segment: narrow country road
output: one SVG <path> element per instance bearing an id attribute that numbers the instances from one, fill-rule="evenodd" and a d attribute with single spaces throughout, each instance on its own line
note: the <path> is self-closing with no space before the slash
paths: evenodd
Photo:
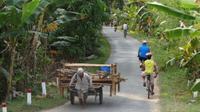
<path id="1" fill-rule="evenodd" d="M 69 102 L 62 106 L 52 109 L 44 111 L 42 112 L 159 112 L 159 105 L 158 92 L 156 89 L 155 96 L 154 95 L 152 99 L 147 99 L 146 91 L 144 87 L 142 86 L 142 82 L 140 77 L 140 73 L 139 64 L 137 57 L 137 51 L 140 44 L 138 41 L 129 36 L 127 38 L 123 38 L 123 33 L 118 31 L 114 32 L 113 28 L 109 27 L 104 27 L 103 29 L 103 33 L 108 39 L 110 43 L 112 48 L 112 52 L 110 57 L 107 62 L 108 63 L 117 63 L 119 72 L 121 73 L 124 78 L 129 79 L 125 82 L 121 82 L 121 92 L 119 93 L 115 96 L 110 97 L 108 92 L 108 88 L 104 87 L 104 100 L 102 105 L 98 105 L 98 99 L 95 103 L 95 98 L 91 96 L 91 97 L 88 98 L 88 104 L 84 107 L 80 106 L 77 100 L 75 105 L 71 105 Z"/>

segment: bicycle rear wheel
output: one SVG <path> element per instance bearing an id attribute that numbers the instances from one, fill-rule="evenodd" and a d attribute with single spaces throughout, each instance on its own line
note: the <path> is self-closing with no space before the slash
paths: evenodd
<path id="1" fill-rule="evenodd" d="M 151 91 L 150 90 L 150 86 L 151 85 L 147 84 L 148 86 L 147 90 L 148 94 L 147 92 L 148 96 L 148 99 L 150 99 Z"/>
<path id="2" fill-rule="evenodd" d="M 151 85 L 150 82 L 151 84 L 150 79 L 150 75 L 147 75 L 147 95 L 148 99 L 150 99 L 151 93 Z"/>
<path id="3" fill-rule="evenodd" d="M 124 31 L 124 37 L 125 39 L 127 35 L 127 31 L 125 29 Z"/>

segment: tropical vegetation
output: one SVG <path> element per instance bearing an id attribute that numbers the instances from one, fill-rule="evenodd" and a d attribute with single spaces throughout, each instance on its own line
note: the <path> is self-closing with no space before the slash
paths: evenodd
<path id="1" fill-rule="evenodd" d="M 118 10 L 114 10 L 114 18 L 118 20 L 120 24 L 127 21 L 131 29 L 130 33 L 134 36 L 141 37 L 138 39 L 148 39 L 153 51 L 155 60 L 156 60 L 160 68 L 160 79 L 159 83 L 161 88 L 161 101 L 162 111 L 187 111 L 185 112 L 192 111 L 190 112 L 197 111 L 197 107 L 199 103 L 195 104 L 192 108 L 183 103 L 191 104 L 190 100 L 192 97 L 192 91 L 200 91 L 199 81 L 200 75 L 199 66 L 200 68 L 200 54 L 199 56 L 200 48 L 200 35 L 199 30 L 200 7 L 199 0 L 177 0 L 173 1 L 169 0 L 161 0 L 157 1 L 149 0 L 129 0 L 126 6 L 122 11 Z M 174 109 L 174 105 L 181 105 Z"/>
<path id="2" fill-rule="evenodd" d="M 0 0 L 0 32 L 1 30 L 0 39 L 0 103 L 7 100 L 15 98 L 14 91 L 20 91 L 25 93 L 27 88 L 32 88 L 33 94 L 36 95 L 40 93 L 38 93 L 40 82 L 43 80 L 47 81 L 52 78 L 52 73 L 58 62 L 64 61 L 65 62 L 81 62 L 87 59 L 86 57 L 93 55 L 97 57 L 102 55 L 102 50 L 100 50 L 102 42 L 105 43 L 102 39 L 103 38 L 101 34 L 102 26 L 105 21 L 109 21 L 110 17 L 111 7 L 117 7 L 122 8 L 123 2 L 122 0 L 111 0 L 113 1 L 105 0 L 57 0 Z"/>
<path id="3" fill-rule="evenodd" d="M 130 31 L 133 36 L 139 39 L 148 39 L 151 46 L 154 57 L 160 68 L 160 79 L 159 83 L 161 91 L 160 95 L 161 99 L 161 112 L 174 111 L 179 111 L 184 112 L 193 111 L 197 111 L 200 103 L 198 97 L 193 104 L 192 92 L 196 91 L 200 91 L 200 20 L 200 0 L 123 0 L 0 0 L 0 81 L 0 103 L 4 101 L 13 100 L 16 96 L 12 94 L 16 91 L 21 91 L 25 93 L 27 88 L 32 88 L 35 96 L 39 94 L 39 85 L 42 80 L 48 80 L 52 79 L 52 72 L 57 67 L 57 63 L 63 62 L 82 62 L 84 61 L 93 62 L 86 59 L 91 56 L 98 57 L 102 57 L 102 44 L 109 46 L 102 37 L 101 31 L 103 23 L 109 23 L 114 19 L 120 25 L 127 21 Z M 96 59 L 100 62 L 103 60 Z"/>

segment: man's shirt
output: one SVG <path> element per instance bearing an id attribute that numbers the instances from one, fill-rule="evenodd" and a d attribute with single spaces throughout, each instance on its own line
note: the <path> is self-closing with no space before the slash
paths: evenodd
<path id="1" fill-rule="evenodd" d="M 144 62 L 145 70 L 145 74 L 147 75 L 149 75 L 147 74 L 152 75 L 154 71 L 154 67 L 155 65 L 154 61 L 150 59 L 149 61 L 149 59 Z"/>
<path id="2" fill-rule="evenodd" d="M 147 44 L 142 44 L 139 49 L 138 54 L 139 57 L 147 58 L 146 54 L 150 52 L 150 49 Z"/>
<path id="3" fill-rule="evenodd" d="M 127 30 L 128 29 L 128 25 L 127 24 L 123 24 L 123 30 Z"/>
<path id="4" fill-rule="evenodd" d="M 92 80 L 88 74 L 86 73 L 85 72 L 83 76 L 81 80 L 81 78 L 78 74 L 77 72 L 72 78 L 70 84 L 71 86 L 72 84 L 76 79 L 76 82 L 75 89 L 80 90 L 84 90 L 82 91 L 87 90 L 88 90 L 90 86 L 91 88 L 92 86 Z"/>

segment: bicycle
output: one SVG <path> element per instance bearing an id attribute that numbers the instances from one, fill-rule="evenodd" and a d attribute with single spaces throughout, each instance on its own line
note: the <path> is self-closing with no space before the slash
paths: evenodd
<path id="1" fill-rule="evenodd" d="M 146 85 L 147 89 L 147 96 L 149 100 L 150 98 L 150 96 L 154 94 L 152 88 L 153 90 L 152 86 L 153 86 L 151 82 L 151 75 L 148 75 L 146 76 L 147 78 L 146 84 L 147 83 Z"/>
<path id="2" fill-rule="evenodd" d="M 126 38 L 127 34 L 127 30 L 124 30 L 124 38 Z"/>
<path id="3" fill-rule="evenodd" d="M 117 30 L 117 26 L 114 26 L 114 32 L 118 31 Z"/>

